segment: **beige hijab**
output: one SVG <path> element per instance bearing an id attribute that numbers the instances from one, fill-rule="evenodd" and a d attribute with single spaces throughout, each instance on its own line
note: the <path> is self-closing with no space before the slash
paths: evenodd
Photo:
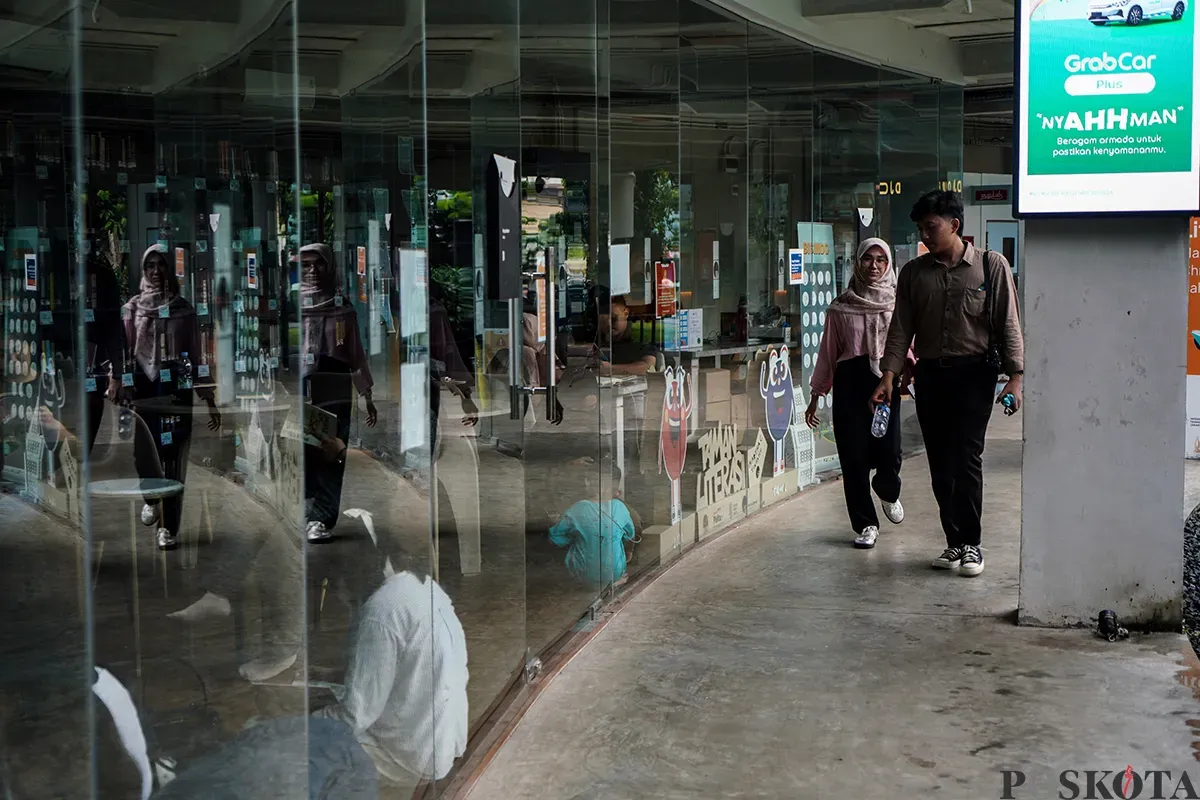
<path id="1" fill-rule="evenodd" d="M 831 303 L 828 310 L 829 315 L 842 314 L 863 316 L 865 324 L 863 328 L 863 349 L 869 356 L 872 371 L 878 376 L 882 374 L 879 365 L 886 344 L 887 334 L 895 305 L 897 277 L 890 247 L 884 240 L 876 238 L 869 238 L 862 241 L 858 247 L 854 264 L 854 269 L 848 288 Z M 872 247 L 879 247 L 887 257 L 888 267 L 885 273 L 872 283 L 870 277 L 871 268 L 862 266 L 862 257 Z"/>

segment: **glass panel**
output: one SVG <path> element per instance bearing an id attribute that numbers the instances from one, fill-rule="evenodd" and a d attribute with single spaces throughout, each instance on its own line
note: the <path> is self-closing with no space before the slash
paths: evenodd
<path id="1" fill-rule="evenodd" d="M 743 471 L 738 470 L 741 442 L 733 415 L 734 409 L 748 413 L 746 387 L 758 385 L 748 379 L 757 345 L 739 332 L 739 310 L 748 299 L 748 205 L 751 145 L 748 128 L 747 103 L 748 80 L 747 27 L 745 21 L 698 2 L 680 3 L 680 145 L 681 167 L 680 206 L 679 312 L 675 324 L 667 327 L 668 352 L 674 351 L 690 387 L 692 457 L 682 481 L 682 507 L 694 511 L 695 539 L 702 540 L 739 520 L 749 507 Z M 691 524 L 685 513 L 683 539 Z M 675 397 L 674 385 L 668 382 L 668 397 Z"/>
<path id="2" fill-rule="evenodd" d="M 817 52 L 813 64 L 814 88 L 814 152 L 815 178 L 812 226 L 805 229 L 813 243 L 821 242 L 833 252 L 833 261 L 812 270 L 801 296 L 801 328 L 798 334 L 804 355 L 815 365 L 828 305 L 846 284 L 851 273 L 861 220 L 879 218 L 878 196 L 895 190 L 895 178 L 880 173 L 878 110 L 881 77 L 878 68 Z M 837 459 L 831 424 L 831 395 L 818 401 L 822 425 L 817 429 L 814 456 L 818 470 L 836 467 Z M 809 385 L 812 370 L 805 367 L 803 384 Z M 802 325 L 807 312 L 809 325 Z"/>
<path id="3" fill-rule="evenodd" d="M 573 346 L 565 335 L 572 322 L 571 287 L 609 284 L 607 209 L 608 163 L 598 131 L 598 113 L 607 114 L 607 96 L 598 89 L 596 3 L 560 3 L 552 0 L 523 0 L 521 7 L 521 55 L 522 221 L 525 271 L 531 274 L 549 274 L 554 283 L 566 282 L 568 317 L 539 322 L 549 312 L 544 299 L 549 293 L 536 278 L 526 281 L 524 356 L 525 385 L 542 389 L 551 383 L 547 365 L 551 328 L 556 328 L 554 362 L 587 364 L 587 353 L 571 353 Z M 599 433 L 615 427 L 613 391 L 598 391 L 595 377 L 584 375 L 555 391 L 562 409 L 562 424 L 551 424 L 558 408 L 542 394 L 533 395 L 523 410 L 526 429 L 525 449 L 527 642 L 531 656 L 540 653 L 571 629 L 612 581 L 625 553 L 610 519 L 611 465 L 605 461 Z"/>
<path id="4" fill-rule="evenodd" d="M 939 172 L 948 189 L 961 192 L 965 189 L 962 184 L 964 167 L 963 163 L 964 133 L 964 91 L 962 86 L 942 85 L 939 92 Z"/>
<path id="5" fill-rule="evenodd" d="M 104 405 L 89 462 L 90 524 L 94 562 L 94 663 L 127 689 L 146 737 L 153 780 L 180 797 L 201 796 L 223 781 L 256 792 L 306 793 L 305 605 L 306 591 L 302 532 L 303 504 L 297 303 L 288 266 L 298 240 L 293 7 L 151 4 L 98 5 L 86 18 L 82 33 L 82 133 L 88 193 L 81 220 L 93 244 L 84 308 L 95 292 L 98 322 L 106 285 L 123 305 L 105 343 L 120 406 Z M 95 747 L 112 749 L 120 711 L 97 689 Z M 128 769 L 137 762 L 118 754 L 109 763 Z"/>
<path id="6" fill-rule="evenodd" d="M 615 346 L 601 336 L 602 348 L 613 363 L 636 361 L 643 351 L 655 355 L 655 373 L 644 375 L 645 389 L 635 382 L 603 400 L 606 411 L 620 402 L 626 433 L 613 440 L 616 467 L 613 478 L 633 518 L 639 537 L 628 568 L 634 575 L 677 557 L 684 546 L 681 524 L 671 525 L 672 475 L 680 482 L 687 428 L 672 428 L 663 418 L 668 364 L 673 378 L 675 362 L 662 357 L 664 320 L 657 315 L 656 267 L 679 262 L 679 69 L 678 4 L 672 0 L 650 4 L 629 0 L 614 0 L 611 4 L 611 108 L 610 125 L 612 188 L 610 198 L 614 284 L 622 290 L 628 261 L 628 282 L 623 311 L 617 303 L 617 316 L 627 315 L 625 336 L 644 349 L 626 344 Z M 674 457 L 663 462 L 664 445 L 673 441 L 662 431 L 683 430 L 683 438 L 675 439 Z M 612 314 L 608 304 L 602 304 L 601 311 Z M 673 405 L 674 412 L 682 412 L 682 404 Z M 693 531 L 685 545 L 695 541 Z"/>
<path id="7" fill-rule="evenodd" d="M 69 3 L 41 3 L 5 11 L 6 29 L 16 32 L 0 49 L 0 294 L 4 349 L 0 405 L 2 425 L 0 516 L 4 519 L 0 548 L 0 722 L 0 793 L 7 797 L 86 797 L 92 795 L 96 776 L 101 786 L 140 787 L 136 773 L 115 774 L 102 761 L 112 750 L 97 750 L 91 762 L 92 703 L 88 620 L 92 610 L 87 577 L 92 570 L 83 506 L 87 451 L 96 439 L 89 424 L 103 404 L 104 384 L 92 390 L 89 353 L 97 353 L 97 336 L 80 336 L 81 287 L 78 138 L 70 121 L 77 89 L 66 77 L 77 73 L 79 16 Z M 105 318 L 110 326 L 118 305 L 106 292 Z"/>
<path id="8" fill-rule="evenodd" d="M 880 187 L 877 204 L 877 234 L 893 245 L 895 263 L 902 265 L 917 255 L 917 236 L 915 226 L 908 217 L 912 206 L 921 195 L 939 187 L 938 157 L 940 130 L 938 126 L 939 88 L 926 81 L 917 81 L 909 77 L 884 71 L 880 73 L 884 84 L 879 101 L 880 161 Z"/>
<path id="9" fill-rule="evenodd" d="M 508 297 L 519 298 L 521 163 L 518 1 L 506 0 L 492 3 L 426 3 L 427 175 L 431 308 L 448 330 L 446 354 L 454 347 L 470 374 L 459 387 L 471 389 L 467 402 L 448 385 L 440 385 L 436 461 L 437 532 L 439 581 L 451 598 L 463 626 L 470 655 L 469 720 L 475 730 L 523 670 L 526 660 L 526 496 L 523 455 L 526 446 L 519 394 L 514 402 L 513 384 L 525 385 L 520 370 L 510 373 L 509 347 L 513 332 Z M 463 424 L 477 415 L 478 425 Z"/>
<path id="10" fill-rule="evenodd" d="M 417 787 L 444 778 L 466 745 L 468 722 L 466 641 L 452 601 L 439 584 L 441 568 L 431 536 L 437 484 L 430 444 L 438 436 L 438 382 L 446 377 L 467 388 L 471 375 L 446 331 L 445 313 L 431 312 L 424 89 L 426 70 L 423 3 L 386 4 L 351 0 L 337 5 L 301 4 L 298 31 L 300 149 L 298 282 L 302 323 L 301 357 L 306 422 L 319 429 L 318 442 L 305 448 L 309 586 L 321 594 L 310 611 L 309 697 L 315 715 L 342 727 L 310 731 L 313 764 L 319 764 L 320 737 L 351 730 L 362 745 L 381 797 L 411 797 Z"/>
<path id="11" fill-rule="evenodd" d="M 750 87 L 749 122 L 751 131 L 749 212 L 751 237 L 747 311 L 739 314 L 739 330 L 753 341 L 787 344 L 792 369 L 793 415 L 791 432 L 785 451 L 785 466 L 798 470 L 794 481 L 775 482 L 771 463 L 763 470 L 769 484 L 765 500 L 761 495 L 756 464 L 748 466 L 751 500 L 769 504 L 784 493 L 812 482 L 814 437 L 801 418 L 810 392 L 806 377 L 811 371 L 822 329 L 819 314 L 810 307 L 814 290 L 835 265 L 836 256 L 826 228 L 813 222 L 813 52 L 794 41 L 752 26 L 750 38 Z M 763 405 L 762 366 L 770 366 L 769 356 L 757 362 L 748 376 L 746 394 L 735 415 L 741 426 L 763 424 Z M 791 260 L 797 250 L 803 267 L 793 274 Z"/>

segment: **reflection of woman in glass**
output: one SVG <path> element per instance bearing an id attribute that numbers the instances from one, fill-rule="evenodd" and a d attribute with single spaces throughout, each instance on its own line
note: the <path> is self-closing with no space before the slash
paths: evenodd
<path id="1" fill-rule="evenodd" d="M 163 246 L 153 245 L 143 253 L 140 292 L 123 307 L 127 342 L 132 343 L 134 363 L 132 397 L 135 408 L 151 432 L 153 438 L 135 437 L 135 463 L 139 476 L 145 479 L 161 477 L 181 483 L 185 481 L 188 452 L 192 430 L 193 388 L 193 363 L 198 356 L 199 336 L 195 311 L 189 302 L 181 297 L 178 279 L 168 265 Z M 160 550 L 177 546 L 182 507 L 181 492 L 159 503 L 148 499 L 140 516 L 145 525 L 158 524 L 156 540 Z M 209 405 L 209 430 L 218 430 L 221 422 L 211 386 L 194 391 Z"/>
<path id="2" fill-rule="evenodd" d="M 871 493 L 872 487 L 880 499 L 885 514 L 892 523 L 903 522 L 904 512 L 900 499 L 901 486 L 900 391 L 894 392 L 889 427 L 881 439 L 871 434 L 872 415 L 871 398 L 881 374 L 879 365 L 895 304 L 897 278 L 888 244 L 881 239 L 871 238 L 861 242 L 848 288 L 829 305 L 818 356 L 810 383 L 811 398 L 804 418 L 811 429 L 821 424 L 817 414 L 819 399 L 833 391 L 833 429 L 843 472 L 843 484 L 847 508 L 855 535 L 855 548 L 873 548 L 879 533 L 879 522 Z"/>
<path id="3" fill-rule="evenodd" d="M 304 335 L 300 357 L 307 401 L 316 410 L 306 409 L 306 414 L 316 414 L 333 422 L 325 436 L 345 442 L 349 441 L 351 417 L 354 404 L 354 388 L 366 399 L 367 426 L 375 427 L 379 415 L 371 394 L 373 381 L 360 335 L 356 313 L 338 292 L 339 286 L 331 249 L 322 242 L 301 247 L 301 317 Z M 345 453 L 333 460 L 323 458 L 318 447 L 307 445 L 305 454 L 306 537 L 311 543 L 329 540 L 338 518 L 345 467 Z"/>

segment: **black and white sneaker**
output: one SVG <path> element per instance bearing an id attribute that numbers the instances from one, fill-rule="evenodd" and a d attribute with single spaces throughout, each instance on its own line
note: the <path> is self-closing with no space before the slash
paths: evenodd
<path id="1" fill-rule="evenodd" d="M 984 570 L 984 559 L 980 547 L 968 545 L 962 548 L 962 555 L 959 567 L 959 574 L 963 576 L 973 577 L 981 574 Z"/>
<path id="2" fill-rule="evenodd" d="M 857 535 L 854 541 L 854 547 L 860 549 L 870 549 L 875 547 L 876 541 L 879 535 L 879 529 L 875 526 L 867 526 L 862 532 Z"/>
<path id="3" fill-rule="evenodd" d="M 156 533 L 156 544 L 159 550 L 164 551 L 175 549 L 178 545 L 178 535 L 165 528 L 160 527 Z"/>
<path id="4" fill-rule="evenodd" d="M 899 525 L 905 520 L 905 511 L 901 501 L 898 499 L 893 503 L 881 500 L 882 510 L 889 521 L 893 524 Z"/>
<path id="5" fill-rule="evenodd" d="M 963 548 L 959 547 L 947 547 L 940 556 L 933 560 L 932 567 L 936 569 L 954 569 L 959 567 L 963 557 Z"/>

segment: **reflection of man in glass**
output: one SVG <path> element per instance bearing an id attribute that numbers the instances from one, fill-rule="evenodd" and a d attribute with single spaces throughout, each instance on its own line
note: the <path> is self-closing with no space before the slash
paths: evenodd
<path id="1" fill-rule="evenodd" d="M 465 750 L 468 731 L 468 671 L 465 635 L 447 593 L 428 575 L 404 568 L 408 558 L 395 547 L 383 560 L 384 583 L 365 604 L 362 610 L 340 703 L 321 710 L 317 715 L 346 722 L 375 763 L 383 781 L 409 793 L 423 781 L 443 779 Z"/>
<path id="2" fill-rule="evenodd" d="M 654 347 L 636 340 L 630 320 L 630 310 L 624 296 L 614 296 L 611 301 L 611 309 L 606 326 L 602 317 L 601 329 L 608 332 L 607 342 L 611 347 L 611 357 L 600 362 L 600 375 L 623 376 L 643 375 L 654 366 L 656 361 Z"/>
<path id="3" fill-rule="evenodd" d="M 317 243 L 301 247 L 301 317 L 304 336 L 300 357 L 307 401 L 316 411 L 306 408 L 306 412 L 333 421 L 325 435 L 346 442 L 349 438 L 355 388 L 366 399 L 367 426 L 375 427 L 378 415 L 372 396 L 373 381 L 359 331 L 356 312 L 341 296 L 331 249 L 326 244 Z M 305 452 L 305 496 L 307 508 L 306 536 L 311 543 L 329 540 L 338 518 L 346 458 L 330 460 L 322 457 L 317 446 L 309 444 Z"/>

